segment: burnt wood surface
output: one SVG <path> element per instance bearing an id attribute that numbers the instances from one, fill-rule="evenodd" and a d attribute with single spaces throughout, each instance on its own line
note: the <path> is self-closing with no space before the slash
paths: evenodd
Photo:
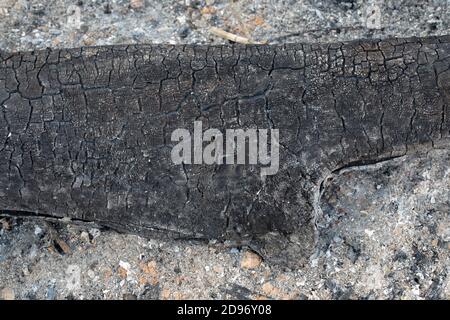
<path id="1" fill-rule="evenodd" d="M 288 265 L 301 265 L 314 249 L 316 237 L 314 224 L 321 190 L 327 177 L 342 168 L 376 162 L 431 148 L 448 148 L 450 131 L 450 36 L 440 37 L 357 41 L 345 43 L 315 44 L 198 46 L 194 45 L 140 45 L 93 47 L 13 53 L 0 52 L 0 208 L 3 213 L 41 217 L 70 218 L 76 221 L 93 221 L 100 225 L 149 237 L 215 239 L 248 245 L 271 261 Z M 193 129 L 194 120 L 203 121 L 203 128 L 276 128 L 280 130 L 280 169 L 277 174 L 260 179 L 260 165 L 176 165 L 170 160 L 172 131 L 179 128 Z"/>

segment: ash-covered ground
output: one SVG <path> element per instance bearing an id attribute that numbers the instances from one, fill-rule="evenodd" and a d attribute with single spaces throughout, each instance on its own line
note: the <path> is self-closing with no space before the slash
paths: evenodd
<path id="1" fill-rule="evenodd" d="M 450 299 L 450 150 L 435 150 L 429 153 L 399 158 L 372 166 L 352 168 L 333 177 L 328 183 L 321 201 L 322 215 L 317 218 L 319 241 L 316 252 L 304 268 L 292 270 L 266 264 L 260 257 L 244 248 L 231 248 L 219 243 L 202 243 L 174 241 L 157 241 L 95 228 L 89 225 L 53 224 L 35 220 L 2 218 L 0 227 L 0 299 L 219 299 L 251 298 L 256 299 Z M 450 33 L 450 2 L 446 0 L 422 1 L 362 1 L 358 0 L 300 1 L 257 0 L 253 1 L 192 0 L 178 1 L 134 0 L 0 0 L 0 49 L 12 51 L 129 43 L 195 43 L 218 44 L 228 41 L 211 33 L 209 28 L 216 27 L 246 38 L 251 42 L 283 43 L 288 42 L 319 42 L 342 41 L 360 38 L 376 38 L 438 35 Z"/>

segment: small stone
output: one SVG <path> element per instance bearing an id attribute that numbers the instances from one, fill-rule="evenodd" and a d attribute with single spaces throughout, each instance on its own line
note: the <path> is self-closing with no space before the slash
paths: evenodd
<path id="1" fill-rule="evenodd" d="M 176 17 L 177 22 L 181 23 L 179 24 L 181 25 L 186 24 L 187 19 L 185 15 L 181 15 Z"/>
<path id="2" fill-rule="evenodd" d="M 8 288 L 3 288 L 0 292 L 0 299 L 3 300 L 15 300 L 15 294 L 13 290 L 14 289 Z"/>
<path id="3" fill-rule="evenodd" d="M 89 230 L 89 234 L 92 236 L 92 240 L 93 240 L 98 237 L 101 233 L 102 232 L 98 229 L 96 228 L 92 228 Z"/>
<path id="4" fill-rule="evenodd" d="M 112 12 L 111 6 L 110 3 L 107 3 L 104 7 L 104 13 L 107 14 L 111 14 Z"/>
<path id="5" fill-rule="evenodd" d="M 123 294 L 123 300 L 137 300 L 137 296 L 133 294 L 129 293 L 125 293 L 127 294 Z"/>
<path id="6" fill-rule="evenodd" d="M 2 226 L 2 229 L 6 230 L 10 230 L 11 226 L 8 220 L 9 219 L 4 218 L 2 219 L 0 219 L 0 222 Z"/>
<path id="7" fill-rule="evenodd" d="M 170 293 L 169 289 L 165 288 L 161 291 L 160 296 L 162 300 L 166 300 L 169 299 L 170 295 Z"/>
<path id="8" fill-rule="evenodd" d="M 234 247 L 230 249 L 230 253 L 232 254 L 236 254 L 240 252 L 239 251 L 237 248 Z"/>
<path id="9" fill-rule="evenodd" d="M 256 268 L 261 264 L 262 260 L 260 256 L 255 253 L 251 251 L 248 250 L 243 253 L 240 263 L 241 268 L 248 269 L 252 269 Z"/>
<path id="10" fill-rule="evenodd" d="M 158 285 L 154 286 L 150 285 L 145 285 L 143 289 L 143 291 L 141 295 L 140 294 L 140 299 L 147 300 L 158 300 L 160 297 L 160 293 L 161 291 L 159 286 Z"/>
<path id="11" fill-rule="evenodd" d="M 148 280 L 146 276 L 144 275 L 140 275 L 137 277 L 137 281 L 139 285 L 144 285 L 148 284 Z"/>
<path id="12" fill-rule="evenodd" d="M 156 285 L 159 282 L 158 277 L 157 266 L 155 261 L 148 261 L 150 262 L 142 263 L 141 262 L 140 267 L 144 275 L 140 281 L 142 282 L 144 281 L 152 285 Z"/>
<path id="13" fill-rule="evenodd" d="M 88 36 L 82 40 L 84 45 L 87 46 L 93 46 L 95 43 L 96 39 L 89 35 L 90 36 Z"/>
<path id="14" fill-rule="evenodd" d="M 370 237 L 372 237 L 375 232 L 374 230 L 366 229 L 363 231 Z"/>
<path id="15" fill-rule="evenodd" d="M 117 271 L 118 275 L 122 278 L 126 278 L 128 273 L 127 270 L 122 267 L 119 266 L 117 269 Z"/>
<path id="16" fill-rule="evenodd" d="M 52 284 L 48 286 L 46 291 L 45 296 L 47 300 L 54 300 L 56 296 L 56 291 L 54 285 L 55 284 Z"/>
<path id="17" fill-rule="evenodd" d="M 205 6 L 199 10 L 202 15 L 213 14 L 216 12 L 215 8 L 211 6 Z"/>
<path id="18" fill-rule="evenodd" d="M 144 273 L 150 274 L 155 276 L 157 275 L 156 266 L 156 262 L 154 261 L 149 261 L 149 262 L 141 264 L 141 268 Z"/>
<path id="19" fill-rule="evenodd" d="M 142 0 L 130 0 L 129 3 L 130 8 L 135 9 L 140 9 L 144 7 L 144 1 Z"/>
<path id="20" fill-rule="evenodd" d="M 25 266 L 22 270 L 23 275 L 25 276 L 29 276 L 30 274 L 30 270 L 28 269 L 29 268 Z"/>
<path id="21" fill-rule="evenodd" d="M 73 291 L 78 290 L 81 286 L 81 269 L 78 265 L 72 264 L 67 267 L 66 272 L 65 278 L 66 284 L 66 289 L 69 291 Z"/>
<path id="22" fill-rule="evenodd" d="M 90 243 L 90 237 L 88 232 L 84 231 L 82 233 L 81 231 L 80 238 L 83 242 Z"/>
<path id="23" fill-rule="evenodd" d="M 215 273 L 222 274 L 224 271 L 223 267 L 218 265 L 214 265 L 212 269 Z"/>
<path id="24" fill-rule="evenodd" d="M 273 297 L 278 295 L 280 294 L 280 290 L 272 285 L 271 283 L 267 282 L 262 285 L 262 290 L 265 295 L 269 297 Z"/>
<path id="25" fill-rule="evenodd" d="M 95 277 L 95 272 L 94 271 L 90 269 L 89 271 L 88 269 L 87 275 L 90 277 L 88 278 L 94 279 Z"/>
<path id="26" fill-rule="evenodd" d="M 184 294 L 181 292 L 176 291 L 176 292 L 173 293 L 173 296 L 174 300 L 184 300 L 186 299 L 185 294 Z"/>
<path id="27" fill-rule="evenodd" d="M 113 274 L 112 270 L 108 268 L 106 269 L 104 269 L 103 272 L 103 277 L 104 281 L 108 281 L 109 279 Z"/>
<path id="28" fill-rule="evenodd" d="M 178 34 L 181 39 L 182 39 L 186 38 L 189 34 L 191 30 L 189 26 L 188 25 L 184 25 L 178 30 Z"/>
<path id="29" fill-rule="evenodd" d="M 253 21 L 255 25 L 259 26 L 263 24 L 264 24 L 264 19 L 258 16 L 257 16 L 255 17 L 254 17 Z"/>
<path id="30" fill-rule="evenodd" d="M 128 262 L 120 261 L 119 263 L 119 267 L 117 268 L 117 272 L 120 277 L 123 278 L 127 278 L 128 274 L 130 270 L 131 266 Z"/>
<path id="31" fill-rule="evenodd" d="M 89 26 L 86 24 L 82 24 L 80 28 L 80 31 L 83 33 L 87 33 L 89 30 Z"/>

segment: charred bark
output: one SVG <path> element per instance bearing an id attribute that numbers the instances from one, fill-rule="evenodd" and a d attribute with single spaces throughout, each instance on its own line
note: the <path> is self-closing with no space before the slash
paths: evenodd
<path id="1" fill-rule="evenodd" d="M 78 221 L 93 221 L 99 224 L 151 237 L 190 238 L 227 240 L 248 245 L 272 261 L 293 266 L 303 263 L 315 246 L 314 220 L 322 183 L 330 173 L 345 167 L 380 161 L 418 151 L 449 146 L 450 124 L 450 36 L 428 38 L 395 39 L 326 44 L 316 44 L 196 46 L 146 45 L 115 46 L 0 54 L 0 209 L 26 212 L 45 217 L 68 217 Z M 252 128 L 280 129 L 280 171 L 264 180 L 260 179 L 260 165 L 175 165 L 170 157 L 172 147 L 171 134 L 178 127 L 192 130 L 195 119 L 203 121 L 203 129 Z"/>

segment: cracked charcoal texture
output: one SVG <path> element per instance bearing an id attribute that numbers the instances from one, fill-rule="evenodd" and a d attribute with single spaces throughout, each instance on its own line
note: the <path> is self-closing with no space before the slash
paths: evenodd
<path id="1" fill-rule="evenodd" d="M 448 147 L 450 124 L 450 36 L 357 41 L 343 43 L 315 44 L 197 46 L 193 45 L 140 45 L 97 47 L 15 53 L 0 52 L 0 100 L 3 115 L 0 120 L 0 207 L 5 210 L 94 222 L 102 225 L 151 237 L 218 239 L 247 244 L 270 261 L 286 265 L 301 265 L 313 252 L 316 240 L 314 222 L 321 185 L 330 174 L 344 168 L 382 161 L 422 150 Z M 192 129 L 195 120 L 202 120 L 204 128 L 280 128 L 280 171 L 261 182 L 259 166 L 227 165 L 174 165 L 170 158 L 172 131 L 178 128 Z"/>

